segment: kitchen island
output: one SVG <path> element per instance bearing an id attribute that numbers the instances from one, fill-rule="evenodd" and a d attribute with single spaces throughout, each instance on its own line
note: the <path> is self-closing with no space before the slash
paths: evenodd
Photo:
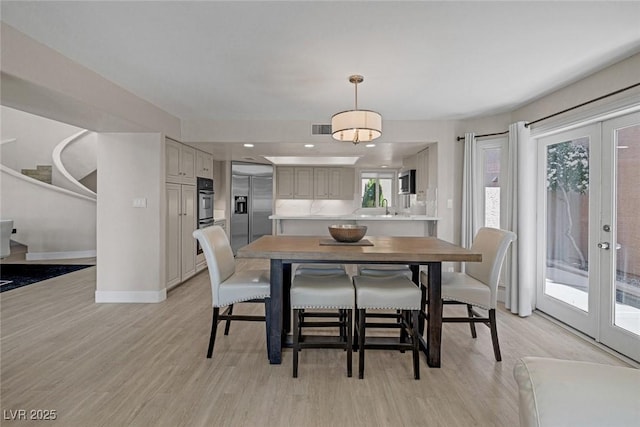
<path id="1" fill-rule="evenodd" d="M 415 236 L 420 237 L 437 236 L 437 221 L 441 218 L 424 215 L 401 215 L 350 214 L 346 215 L 272 215 L 268 218 L 275 221 L 275 235 L 282 235 L 317 236 L 328 235 L 328 227 L 335 224 L 354 224 L 367 226 L 367 236 Z"/>

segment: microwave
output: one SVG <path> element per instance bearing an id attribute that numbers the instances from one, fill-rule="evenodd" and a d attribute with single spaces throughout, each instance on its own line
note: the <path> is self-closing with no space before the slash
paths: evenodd
<path id="1" fill-rule="evenodd" d="M 416 172 L 415 168 L 410 170 L 404 171 L 399 173 L 399 194 L 416 194 Z"/>

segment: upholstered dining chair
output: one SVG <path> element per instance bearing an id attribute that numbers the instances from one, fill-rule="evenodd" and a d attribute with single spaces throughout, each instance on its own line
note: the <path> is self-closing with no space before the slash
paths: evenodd
<path id="1" fill-rule="evenodd" d="M 344 265 L 340 264 L 320 263 L 309 263 L 305 264 L 300 264 L 295 268 L 294 279 L 299 276 L 301 277 L 306 276 L 316 277 L 316 284 L 331 282 L 331 279 L 327 280 L 321 277 L 324 276 L 347 275 Z M 299 325 L 305 325 L 308 318 L 330 318 L 337 317 L 341 327 L 340 335 L 346 340 L 347 314 L 347 310 L 319 310 L 309 311 L 302 308 L 298 308 L 297 315 L 299 319 Z"/>
<path id="2" fill-rule="evenodd" d="M 224 335 L 228 335 L 229 322 L 233 320 L 242 321 L 261 321 L 266 323 L 267 348 L 268 348 L 270 317 L 269 313 L 270 301 L 270 278 L 268 270 L 250 270 L 236 271 L 233 253 L 231 246 L 224 230 L 219 226 L 212 226 L 193 231 L 193 235 L 199 242 L 205 255 L 211 284 L 213 313 L 211 331 L 207 355 L 207 359 L 212 357 L 218 323 L 223 320 L 227 321 Z M 264 302 L 265 308 L 265 316 L 233 314 L 233 305 L 242 302 Z M 228 307 L 221 314 L 220 308 Z"/>
<path id="3" fill-rule="evenodd" d="M 496 319 L 497 294 L 501 268 L 509 245 L 516 239 L 516 235 L 509 231 L 484 227 L 479 230 L 474 239 L 471 250 L 482 253 L 482 262 L 473 262 L 465 263 L 465 272 L 442 272 L 441 280 L 442 286 L 441 296 L 444 304 L 463 304 L 467 306 L 467 317 L 443 317 L 442 322 L 469 323 L 473 339 L 477 337 L 475 323 L 483 323 L 490 328 L 494 352 L 496 361 L 502 361 L 498 339 Z M 421 275 L 421 282 L 423 286 L 428 286 L 428 276 L 424 271 Z M 479 308 L 487 312 L 486 317 L 474 309 Z"/>
<path id="4" fill-rule="evenodd" d="M 393 276 L 398 275 L 402 275 L 406 277 L 411 280 L 412 278 L 412 271 L 408 265 L 384 264 L 362 264 L 358 266 L 358 275 L 364 276 L 385 277 Z"/>
<path id="5" fill-rule="evenodd" d="M 418 333 L 421 293 L 417 285 L 402 274 L 389 276 L 354 276 L 353 281 L 356 292 L 356 332 L 358 344 L 359 360 L 359 379 L 364 379 L 365 351 L 369 349 L 393 349 L 402 351 L 412 350 L 414 377 L 417 381 L 420 377 L 419 368 L 419 340 Z M 397 328 L 401 330 L 401 337 L 366 337 L 367 328 Z M 390 318 L 392 322 L 367 322 L 367 317 Z M 380 313 L 381 310 L 396 310 L 400 314 Z M 372 312 L 379 312 L 372 316 Z M 385 341 L 381 342 L 380 338 Z"/>
<path id="6" fill-rule="evenodd" d="M 307 264 L 302 264 L 298 265 L 295 271 L 295 275 L 304 275 L 308 274 L 313 275 L 327 275 L 342 274 L 346 274 L 346 271 L 343 265 L 339 264 L 321 263 L 309 263 Z"/>
<path id="7" fill-rule="evenodd" d="M 355 292 L 350 278 L 345 272 L 329 274 L 324 270 L 308 270 L 307 272 L 294 275 L 290 291 L 291 305 L 293 312 L 293 377 L 298 378 L 298 359 L 300 350 L 306 348 L 337 348 L 347 350 L 347 376 L 352 377 L 352 328 L 353 311 L 355 304 Z M 317 328 L 320 327 L 339 328 L 339 336 L 315 335 L 303 334 L 303 328 Z M 338 317 L 337 321 L 307 322 L 308 317 Z M 311 313 L 307 309 L 318 309 L 323 311 Z"/>

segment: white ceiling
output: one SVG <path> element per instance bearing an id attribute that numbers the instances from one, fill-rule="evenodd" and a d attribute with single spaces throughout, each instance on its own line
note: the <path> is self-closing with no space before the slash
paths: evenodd
<path id="1" fill-rule="evenodd" d="M 432 120 L 468 118 L 509 111 L 640 51 L 640 2 L 422 2 L 234 1 L 205 1 L 15 2 L 2 0 L 1 20 L 183 120 L 197 119 L 236 120 L 308 120 L 314 123 L 329 123 L 333 113 L 353 107 L 353 88 L 347 76 L 357 73 L 366 77 L 359 89 L 359 107 L 379 111 L 385 120 Z M 272 152 L 268 145 L 262 145 L 263 151 Z M 304 148 L 290 148 L 304 153 Z"/>

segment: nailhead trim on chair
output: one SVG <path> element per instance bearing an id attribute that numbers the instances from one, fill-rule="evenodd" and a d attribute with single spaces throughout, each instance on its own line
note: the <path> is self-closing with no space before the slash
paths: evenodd
<path id="1" fill-rule="evenodd" d="M 419 305 L 418 307 L 400 307 L 394 306 L 390 307 L 382 306 L 377 306 L 373 307 L 369 306 L 364 307 L 366 306 L 361 307 L 359 306 L 356 308 L 363 308 L 375 310 L 409 310 L 409 311 L 414 310 L 418 310 L 420 309 Z"/>
<path id="2" fill-rule="evenodd" d="M 245 299 L 241 299 L 239 300 L 233 300 L 224 304 L 214 304 L 213 307 L 216 307 L 221 308 L 226 307 L 226 306 L 240 303 L 248 301 Z M 257 297 L 251 299 L 259 300 L 257 299 L 262 299 L 270 297 L 270 294 L 264 294 L 266 295 L 256 296 Z"/>
<path id="3" fill-rule="evenodd" d="M 347 306 L 329 306 L 309 305 L 296 305 L 298 306 L 293 306 L 290 308 L 295 309 L 350 309 L 355 308 L 351 305 Z"/>

